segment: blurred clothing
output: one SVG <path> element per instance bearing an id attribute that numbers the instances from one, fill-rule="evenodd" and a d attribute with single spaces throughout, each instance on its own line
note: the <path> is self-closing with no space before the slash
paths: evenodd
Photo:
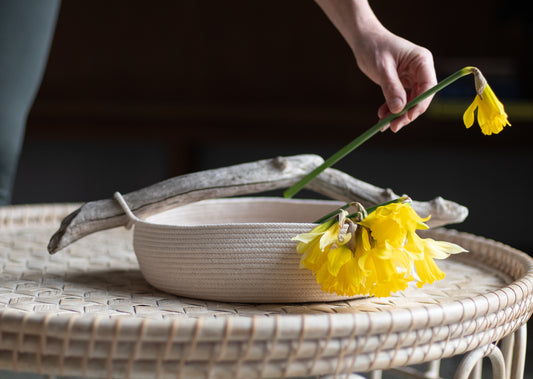
<path id="1" fill-rule="evenodd" d="M 0 205 L 9 204 L 20 152 L 23 140 L 26 120 L 40 85 L 52 40 L 61 0 L 0 0 Z"/>

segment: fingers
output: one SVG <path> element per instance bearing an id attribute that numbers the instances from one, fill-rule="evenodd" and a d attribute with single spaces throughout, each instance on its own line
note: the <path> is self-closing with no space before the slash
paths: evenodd
<path id="1" fill-rule="evenodd" d="M 416 82 L 417 83 L 412 93 L 413 98 L 425 92 L 437 84 L 436 74 L 434 68 L 432 56 L 430 52 L 424 49 L 423 51 L 427 53 L 423 57 L 422 62 L 419 66 Z M 427 110 L 432 100 L 433 96 L 431 96 L 418 104 L 413 110 L 412 120 L 416 119 L 416 118 Z"/>
<path id="2" fill-rule="evenodd" d="M 383 127 L 380 131 L 384 131 L 390 128 L 394 133 L 398 132 L 402 128 L 413 121 L 424 112 L 427 108 L 427 106 L 424 107 L 421 103 L 416 106 L 397 118 L 391 121 L 391 123 Z M 391 114 L 387 104 L 385 102 L 378 110 L 378 116 L 380 120 L 386 117 Z"/>
<path id="3" fill-rule="evenodd" d="M 394 62 L 391 62 L 384 67 L 383 77 L 381 81 L 382 92 L 383 92 L 388 110 L 393 113 L 398 113 L 403 109 L 407 101 L 407 96 L 403 85 L 400 79 Z"/>
<path id="4" fill-rule="evenodd" d="M 402 128 L 414 120 L 409 117 L 408 113 L 407 113 L 392 121 L 390 125 L 390 129 L 395 133 L 399 131 Z"/>
<path id="5" fill-rule="evenodd" d="M 383 127 L 380 131 L 384 131 L 390 128 L 395 133 L 413 121 L 424 112 L 425 109 L 421 109 L 421 104 L 419 104 L 416 106 L 397 118 L 391 121 L 391 123 Z M 380 120 L 386 117 L 392 113 L 388 109 L 387 104 L 383 104 L 378 110 L 378 116 Z"/>
<path id="6" fill-rule="evenodd" d="M 382 61 L 381 72 L 379 83 L 385 98 L 385 103 L 378 110 L 378 117 L 382 119 L 392 113 L 397 113 L 401 112 L 407 103 L 437 84 L 432 55 L 429 50 L 416 46 L 410 53 L 408 59 L 403 61 L 403 65 L 394 59 L 386 59 Z M 390 128 L 394 133 L 414 120 L 427 110 L 433 97 L 424 100 L 409 110 L 401 116 L 391 121 Z"/>
<path id="7" fill-rule="evenodd" d="M 393 132 L 397 132 L 402 128 L 416 119 L 428 109 L 433 96 L 431 96 L 422 101 L 399 117 L 395 119 L 388 125 L 381 130 L 383 131 L 390 127 Z M 429 79 L 424 78 L 411 89 L 407 91 L 407 103 L 434 86 L 437 82 L 433 71 L 433 75 L 429 74 Z M 397 113 L 401 111 L 401 109 L 392 111 L 387 101 L 378 110 L 378 116 L 380 120 L 392 113 Z"/>
<path id="8" fill-rule="evenodd" d="M 391 113 L 386 103 L 385 103 L 378 108 L 378 117 L 380 120 L 386 117 Z M 383 132 L 387 130 L 390 126 L 391 125 L 387 124 L 380 130 Z"/>
<path id="9" fill-rule="evenodd" d="M 410 92 L 409 101 L 415 98 L 428 90 L 437 84 L 437 80 L 432 55 L 430 51 L 424 48 L 420 48 L 417 54 L 419 58 L 416 66 L 414 78 L 413 77 L 415 84 Z M 408 112 L 408 116 L 409 122 L 414 120 L 428 109 L 429 106 L 433 97 L 433 95 L 418 104 Z"/>
<path id="10" fill-rule="evenodd" d="M 390 127 L 393 132 L 397 132 L 403 127 L 415 120 L 421 115 L 428 109 L 431 102 L 433 96 L 427 98 L 419 103 L 414 107 L 410 109 L 404 114 L 398 118 L 392 121 Z M 422 81 L 421 84 L 417 84 L 414 89 L 409 92 L 408 101 L 410 101 L 423 93 L 432 87 L 437 83 L 436 79 L 433 81 Z"/>

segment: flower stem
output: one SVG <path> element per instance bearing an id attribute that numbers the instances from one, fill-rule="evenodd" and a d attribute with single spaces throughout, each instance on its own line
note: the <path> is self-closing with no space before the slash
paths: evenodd
<path id="1" fill-rule="evenodd" d="M 324 216 L 323 216 L 319 219 L 315 221 L 313 222 L 319 224 L 320 224 L 337 215 L 341 210 L 345 210 L 351 206 L 352 204 L 353 203 L 348 203 L 338 208 Z"/>
<path id="2" fill-rule="evenodd" d="M 375 205 L 366 209 L 365 212 L 369 214 L 375 211 L 379 207 L 388 205 L 392 203 L 410 202 L 412 200 L 408 196 L 404 195 L 404 196 Z M 352 206 L 354 206 L 359 203 L 352 202 L 344 205 L 338 208 L 317 220 L 313 223 L 319 224 L 323 223 L 333 217 L 339 214 L 340 210 L 345 210 Z M 359 212 L 348 214 L 347 218 L 352 218 L 356 216 Z"/>
<path id="3" fill-rule="evenodd" d="M 403 110 L 398 113 L 390 115 L 382 119 L 348 144 L 342 148 L 300 180 L 284 192 L 284 198 L 291 198 L 302 189 L 306 185 L 323 171 L 332 166 L 365 142 L 373 136 L 385 126 L 395 119 L 399 117 L 421 102 L 462 77 L 477 71 L 475 67 L 467 66 L 444 79 L 436 85 L 407 103 Z"/>
<path id="4" fill-rule="evenodd" d="M 378 208 L 384 206 L 394 203 L 399 203 L 410 202 L 411 200 L 409 197 L 404 195 L 400 197 L 383 203 L 367 208 L 366 211 L 369 214 L 373 212 Z M 350 215 L 347 217 L 351 217 L 351 215 Z"/>

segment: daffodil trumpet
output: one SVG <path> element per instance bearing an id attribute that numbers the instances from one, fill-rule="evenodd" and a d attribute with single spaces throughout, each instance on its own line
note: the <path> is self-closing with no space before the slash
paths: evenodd
<path id="1" fill-rule="evenodd" d="M 430 219 L 418 216 L 411 206 L 408 197 L 404 197 L 377 207 L 370 213 L 359 204 L 351 203 L 358 211 L 352 216 L 344 209 L 340 209 L 336 216 L 318 225 L 309 232 L 300 234 L 292 239 L 298 241 L 296 249 L 301 256 L 299 265 L 314 272 L 317 282 L 324 291 L 342 296 L 389 296 L 394 292 L 406 289 L 410 282 L 415 281 L 418 287 L 443 279 L 445 275 L 435 263 L 435 259 L 446 259 L 449 255 L 466 251 L 458 245 L 443 241 L 436 241 L 430 238 L 422 239 L 416 234 L 416 230 L 429 228 L 424 222 Z"/>
<path id="2" fill-rule="evenodd" d="M 487 135 L 498 133 L 507 125 L 510 125 L 502 104 L 497 98 L 483 76 L 480 70 L 475 67 L 469 66 L 463 68 L 444 79 L 436 85 L 409 102 L 406 105 L 402 111 L 398 113 L 389 115 L 378 122 L 338 151 L 329 158 L 322 164 L 313 170 L 298 182 L 284 192 L 284 198 L 291 198 L 303 188 L 307 184 L 327 168 L 331 167 L 373 136 L 392 121 L 404 114 L 409 110 L 424 100 L 461 78 L 470 74 L 474 74 L 475 85 L 477 94 L 474 101 L 466 110 L 463 119 L 464 123 L 467 128 L 471 127 L 474 121 L 474 112 L 477 111 L 477 116 L 478 122 L 483 133 Z"/>

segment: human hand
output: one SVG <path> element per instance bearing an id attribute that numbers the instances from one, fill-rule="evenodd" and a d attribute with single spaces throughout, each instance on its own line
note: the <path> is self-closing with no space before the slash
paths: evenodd
<path id="1" fill-rule="evenodd" d="M 384 28 L 378 28 L 371 31 L 366 35 L 357 39 L 354 48 L 354 54 L 358 65 L 362 72 L 381 87 L 386 101 L 378 110 L 378 117 L 382 119 L 392 113 L 399 113 L 408 102 L 437 84 L 432 55 L 430 51 L 393 34 Z M 432 97 L 429 97 L 390 123 L 390 130 L 396 132 L 426 111 L 430 104 Z"/>
<path id="2" fill-rule="evenodd" d="M 382 119 L 391 113 L 399 113 L 408 102 L 430 88 L 437 84 L 432 55 L 430 51 L 391 33 L 377 19 L 369 5 L 367 0 L 315 0 L 351 47 L 359 67 L 367 76 L 381 87 L 386 101 L 378 110 L 378 117 Z M 430 97 L 409 110 L 404 114 L 391 122 L 390 129 L 395 132 L 415 119 L 427 109 L 431 101 Z"/>

